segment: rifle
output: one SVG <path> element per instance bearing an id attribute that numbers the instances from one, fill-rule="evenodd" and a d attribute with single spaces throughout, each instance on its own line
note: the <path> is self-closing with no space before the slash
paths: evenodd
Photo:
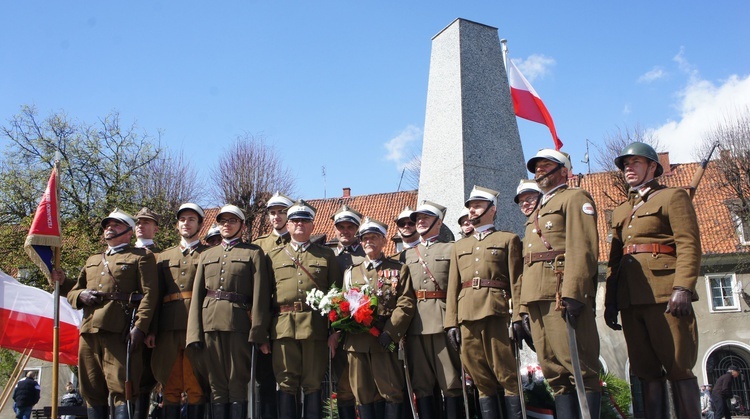
<path id="1" fill-rule="evenodd" d="M 708 154 L 708 156 L 701 161 L 700 165 L 694 174 L 693 178 L 689 186 L 687 187 L 689 196 L 690 196 L 691 200 L 694 198 L 697 188 L 700 183 L 705 172 L 705 170 L 715 150 L 720 144 L 717 140 L 713 145 Z"/>

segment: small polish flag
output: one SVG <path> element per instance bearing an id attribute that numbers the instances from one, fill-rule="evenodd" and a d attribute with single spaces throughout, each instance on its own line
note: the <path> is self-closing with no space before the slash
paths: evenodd
<path id="1" fill-rule="evenodd" d="M 550 131 L 555 145 L 555 149 L 559 151 L 563 145 L 562 141 L 558 138 L 552 118 L 543 102 L 535 90 L 522 74 L 513 62 L 509 59 L 509 65 L 508 72 L 512 98 L 515 112 L 517 116 L 531 121 L 546 125 Z"/>

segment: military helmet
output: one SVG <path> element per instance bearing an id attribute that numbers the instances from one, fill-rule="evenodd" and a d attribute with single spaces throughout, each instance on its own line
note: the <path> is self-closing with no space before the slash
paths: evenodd
<path id="1" fill-rule="evenodd" d="M 647 144 L 642 142 L 633 142 L 625 147 L 621 152 L 614 160 L 615 165 L 622 171 L 624 170 L 624 158 L 630 156 L 641 156 L 655 162 L 657 166 L 654 176 L 659 177 L 663 172 L 663 168 L 659 161 L 658 155 L 654 148 Z"/>

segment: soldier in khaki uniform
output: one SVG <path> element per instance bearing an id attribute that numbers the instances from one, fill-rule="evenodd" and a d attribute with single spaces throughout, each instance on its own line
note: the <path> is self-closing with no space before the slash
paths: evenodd
<path id="1" fill-rule="evenodd" d="M 287 225 L 287 212 L 289 207 L 293 205 L 293 200 L 277 191 L 268 201 L 266 205 L 266 210 L 270 224 L 273 228 L 271 232 L 256 239 L 253 243 L 261 248 L 267 256 L 275 248 L 285 246 L 291 239 Z M 256 378 L 259 388 L 260 414 L 262 419 L 274 419 L 278 417 L 277 402 L 276 377 L 274 376 L 272 354 L 265 354 L 256 351 Z"/>
<path id="2" fill-rule="evenodd" d="M 159 229 L 160 215 L 145 206 L 136 214 L 136 226 L 135 231 L 136 239 L 135 248 L 147 248 L 157 255 L 162 249 L 154 243 L 154 238 Z"/>
<path id="3" fill-rule="evenodd" d="M 198 419 L 203 417 L 206 398 L 203 390 L 208 384 L 205 378 L 207 371 L 202 371 L 202 376 L 194 371 L 204 362 L 196 358 L 197 354 L 193 350 L 185 348 L 188 314 L 193 291 L 193 284 L 200 256 L 208 247 L 200 242 L 199 234 L 204 218 L 204 210 L 195 203 L 185 203 L 178 208 L 176 229 L 181 237 L 179 245 L 174 246 L 160 253 L 157 258 L 161 306 L 154 320 L 156 335 L 151 364 L 154 375 L 163 388 L 164 419 L 176 419 L 180 417 L 180 406 L 183 392 L 187 393 L 187 419 Z"/>
<path id="4" fill-rule="evenodd" d="M 405 266 L 394 260 L 385 257 L 383 250 L 386 243 L 387 227 L 380 222 L 370 219 L 365 219 L 358 232 L 366 254 L 365 260 L 350 267 L 344 275 L 344 288 L 370 286 L 378 300 L 374 325 L 380 334 L 376 337 L 370 333 L 346 334 L 343 346 L 349 357 L 349 378 L 357 401 L 360 419 L 384 418 L 388 419 L 401 418 L 403 413 L 404 381 L 403 367 L 396 352 L 397 344 L 404 336 L 414 313 L 415 298 L 408 272 Z"/>
<path id="5" fill-rule="evenodd" d="M 514 198 L 514 202 L 519 205 L 519 207 L 524 215 L 528 217 L 532 214 L 537 207 L 542 194 L 535 180 L 531 179 L 522 179 L 517 187 L 517 193 Z"/>
<path id="6" fill-rule="evenodd" d="M 474 234 L 455 243 L 451 256 L 444 325 L 452 344 L 461 350 L 461 360 L 479 390 L 479 401 L 483 418 L 521 418 L 521 402 L 518 392 L 516 363 L 508 331 L 511 320 L 509 309 L 511 299 L 518 295 L 518 280 L 522 271 L 521 242 L 518 236 L 509 232 L 495 230 L 494 223 L 498 192 L 487 188 L 475 186 L 464 204 L 470 211 L 469 217 L 474 225 Z M 501 414 L 498 397 L 504 392 L 505 415 Z"/>
<path id="7" fill-rule="evenodd" d="M 474 226 L 469 219 L 469 212 L 468 208 L 463 207 L 459 215 L 458 222 L 461 232 L 460 231 L 461 238 L 469 237 L 469 236 L 473 235 L 474 231 Z"/>
<path id="8" fill-rule="evenodd" d="M 283 419 L 295 419 L 299 417 L 297 410 L 297 395 L 302 391 L 304 395 L 304 418 L 320 418 L 322 413 L 322 395 L 321 386 L 328 364 L 327 350 L 328 320 L 305 304 L 307 292 L 317 289 L 325 293 L 341 280 L 339 268 L 333 251 L 325 246 L 309 242 L 314 226 L 315 209 L 301 199 L 289 208 L 288 225 L 291 235 L 291 242 L 282 247 L 276 247 L 267 254 L 273 270 L 274 289 L 272 307 L 274 315 L 271 325 L 273 368 L 280 389 L 279 400 L 279 416 Z"/>
<path id="9" fill-rule="evenodd" d="M 418 245 L 406 250 L 404 259 L 409 272 L 416 299 L 416 311 L 408 330 L 406 344 L 410 372 L 420 418 L 427 419 L 442 417 L 457 418 L 463 415 L 462 402 L 462 389 L 459 354 L 454 347 L 450 345 L 443 327 L 451 255 L 454 246 L 452 242 L 440 242 L 439 237 L 443 219 L 446 210 L 444 206 L 424 200 L 410 216 L 421 239 Z M 445 415 L 438 415 L 433 391 L 436 386 L 440 388 L 445 398 Z M 437 400 L 438 407 L 442 410 L 442 403 Z"/>
<path id="10" fill-rule="evenodd" d="M 420 240 L 420 237 L 417 231 L 415 222 L 410 218 L 414 211 L 407 205 L 402 212 L 394 220 L 397 226 L 398 233 L 402 240 L 402 251 L 395 256 L 399 261 L 403 263 L 403 256 L 406 250 L 419 244 Z"/>
<path id="11" fill-rule="evenodd" d="M 76 284 L 66 297 L 74 309 L 83 309 L 83 319 L 80 329 L 79 360 L 79 374 L 81 394 L 89 406 L 88 413 L 89 418 L 103 419 L 108 417 L 108 402 L 111 395 L 115 405 L 115 419 L 129 418 L 125 395 L 126 362 L 127 350 L 123 336 L 130 340 L 131 348 L 130 378 L 137 392 L 142 369 L 142 344 L 150 327 L 158 297 L 157 274 L 154 254 L 146 249 L 136 249 L 129 245 L 136 222 L 130 215 L 116 209 L 101 222 L 108 248 L 100 254 L 89 257 L 79 276 Z M 57 270 L 54 279 L 64 281 L 64 274 Z M 130 329 L 131 318 L 136 320 Z"/>
<path id="12" fill-rule="evenodd" d="M 362 214 L 346 205 L 342 205 L 340 209 L 331 216 L 336 230 L 338 245 L 335 252 L 341 273 L 345 272 L 349 267 L 364 260 L 365 253 L 356 234 L 362 219 Z M 345 351 L 335 351 L 332 360 L 332 370 L 336 384 L 337 400 L 337 408 L 340 419 L 356 419 L 355 398 L 349 380 L 348 359 Z M 329 340 L 329 346 L 338 344 L 341 337 L 341 331 L 332 334 Z"/>
<path id="13" fill-rule="evenodd" d="M 222 241 L 219 225 L 213 224 L 204 237 L 203 240 L 208 247 L 213 247 L 219 245 Z"/>
<path id="14" fill-rule="evenodd" d="M 527 220 L 524 241 L 524 270 L 521 285 L 521 311 L 529 314 L 533 339 L 544 376 L 548 381 L 555 396 L 557 418 L 577 418 L 580 411 L 573 381 L 573 370 L 566 321 L 575 329 L 587 401 L 592 418 L 599 418 L 601 394 L 599 379 L 599 340 L 595 320 L 595 300 L 597 280 L 598 239 L 596 213 L 593 199 L 585 190 L 568 187 L 566 182 L 572 167 L 567 154 L 551 149 L 542 149 L 526 163 L 528 170 L 535 174 L 536 181 L 543 194 L 538 207 Z M 554 271 L 563 271 L 559 278 Z M 556 303 L 556 298 L 560 298 L 560 307 Z"/>
<path id="15" fill-rule="evenodd" d="M 610 328 L 624 332 L 633 372 L 643 381 L 646 418 L 660 418 L 668 416 L 664 401 L 664 378 L 671 382 L 676 401 L 675 408 L 678 418 L 700 418 L 700 397 L 697 380 L 692 371 L 697 359 L 698 330 L 691 302 L 699 299 L 695 290 L 697 278 L 700 273 L 701 251 L 699 229 L 694 208 L 686 191 L 680 188 L 669 188 L 659 184 L 655 178 L 661 175 L 663 170 L 655 150 L 647 144 L 636 142 L 627 146 L 615 160 L 630 188 L 628 200 L 615 209 L 612 218 L 612 243 L 608 266 L 607 291 L 605 301 L 605 321 Z M 617 311 L 621 311 L 622 327 L 617 324 Z"/>
<path id="16" fill-rule="evenodd" d="M 193 287 L 193 297 L 190 307 L 186 342 L 188 347 L 198 349 L 205 361 L 211 390 L 213 419 L 247 419 L 248 406 L 247 402 L 251 363 L 251 344 L 259 344 L 262 352 L 269 353 L 268 329 L 270 321 L 270 289 L 267 263 L 263 251 L 255 245 L 243 243 L 241 239 L 245 218 L 241 209 L 233 205 L 225 205 L 217 215 L 217 223 L 221 226 L 222 244 L 204 251 L 201 255 Z"/>

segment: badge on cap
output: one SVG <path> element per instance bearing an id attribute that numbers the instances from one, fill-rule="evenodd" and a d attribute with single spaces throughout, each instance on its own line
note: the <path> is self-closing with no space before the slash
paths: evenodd
<path id="1" fill-rule="evenodd" d="M 585 203 L 582 208 L 582 210 L 585 214 L 589 215 L 593 215 L 595 214 L 595 210 L 592 204 L 590 203 Z"/>

